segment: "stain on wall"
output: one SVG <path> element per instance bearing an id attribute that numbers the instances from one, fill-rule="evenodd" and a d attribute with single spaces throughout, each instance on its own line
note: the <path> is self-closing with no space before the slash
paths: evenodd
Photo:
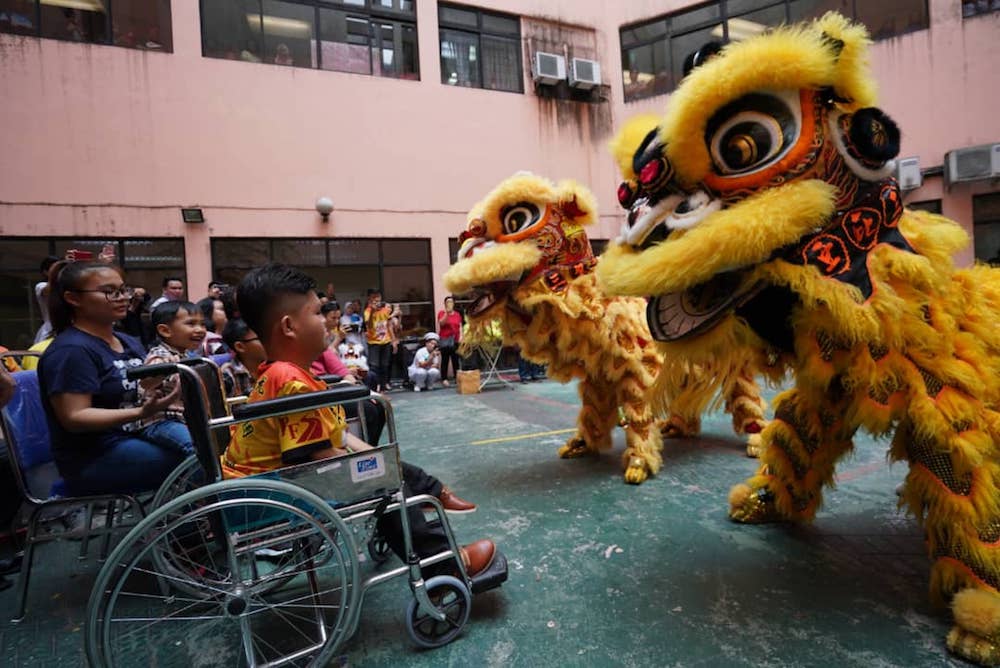
<path id="1" fill-rule="evenodd" d="M 555 126 L 560 134 L 574 133 L 581 142 L 602 142 L 611 135 L 613 127 L 610 94 L 610 86 L 602 84 L 588 90 L 572 88 L 566 80 L 554 85 L 543 85 L 529 81 L 528 90 L 534 93 L 537 100 L 540 126 Z M 565 57 L 568 71 L 573 58 L 583 58 L 598 61 L 597 34 L 593 28 L 565 24 L 554 20 L 524 16 L 521 23 L 524 48 L 524 61 L 529 72 L 533 54 L 540 51 Z M 610 64 L 600 63 L 603 81 Z"/>

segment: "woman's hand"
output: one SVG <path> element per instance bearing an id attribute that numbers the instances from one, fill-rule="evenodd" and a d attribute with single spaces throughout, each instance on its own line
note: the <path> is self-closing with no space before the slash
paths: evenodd
<path id="1" fill-rule="evenodd" d="M 141 417 L 145 418 L 164 411 L 172 404 L 176 401 L 180 394 L 180 385 L 176 383 L 168 393 L 161 387 L 149 394 L 141 406 Z"/>

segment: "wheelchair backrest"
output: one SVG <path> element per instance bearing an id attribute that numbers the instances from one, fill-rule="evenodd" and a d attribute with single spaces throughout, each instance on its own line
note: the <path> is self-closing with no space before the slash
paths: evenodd
<path id="1" fill-rule="evenodd" d="M 2 410 L 2 421 L 3 431 L 17 480 L 26 496 L 36 501 L 43 500 L 50 496 L 50 486 L 58 477 L 51 450 L 51 442 L 47 419 L 42 403 L 39 383 L 36 370 L 11 373 L 16 383 L 16 389 L 12 399 Z"/>

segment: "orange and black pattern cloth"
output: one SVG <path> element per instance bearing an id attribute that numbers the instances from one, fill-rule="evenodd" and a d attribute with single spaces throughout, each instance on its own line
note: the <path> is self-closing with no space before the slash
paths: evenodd
<path id="1" fill-rule="evenodd" d="M 887 179 L 862 192 L 851 207 L 837 212 L 829 225 L 818 233 L 808 236 L 790 250 L 786 250 L 780 254 L 786 261 L 796 264 L 816 266 L 823 275 L 858 287 L 866 300 L 872 296 L 873 288 L 867 264 L 868 253 L 880 244 L 887 244 L 904 251 L 915 252 L 898 227 L 903 211 L 901 194 L 896 179 Z"/>
<path id="2" fill-rule="evenodd" d="M 316 409 L 291 415 L 260 419 L 234 426 L 229 447 L 222 459 L 223 474 L 227 477 L 238 477 L 265 472 L 308 460 L 310 453 L 331 447 L 342 447 L 347 420 L 341 405 Z M 248 399 L 250 403 L 328 389 L 326 384 L 295 364 L 288 362 L 278 361 L 261 364 L 258 373 L 258 378 Z"/>

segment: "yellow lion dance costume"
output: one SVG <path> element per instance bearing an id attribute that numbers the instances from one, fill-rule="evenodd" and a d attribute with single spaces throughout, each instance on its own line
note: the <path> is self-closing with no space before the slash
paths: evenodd
<path id="1" fill-rule="evenodd" d="M 717 409 L 722 400 L 730 413 L 735 433 L 748 435 L 747 454 L 753 457 L 759 456 L 761 430 L 766 424 L 764 413 L 765 404 L 755 380 L 757 372 L 765 372 L 773 382 L 784 376 L 784 367 L 778 364 L 778 353 L 758 337 L 735 314 L 729 314 L 723 322 L 716 324 L 713 337 L 702 336 L 694 346 L 689 340 L 661 341 L 664 363 L 650 396 L 654 411 L 670 415 L 663 432 L 666 437 L 694 437 L 700 432 L 701 416 L 705 411 Z M 609 145 L 625 180 L 618 187 L 618 201 L 630 213 L 621 237 L 625 240 L 643 229 L 634 224 L 637 216 L 656 210 L 661 203 L 670 200 L 676 191 L 662 166 L 659 144 L 655 141 L 658 130 L 658 118 L 651 115 L 642 115 L 628 120 Z M 674 326 L 691 316 L 681 309 L 657 314 L 650 323 L 677 320 Z M 716 297 L 709 291 L 696 296 L 701 302 L 710 303 Z"/>
<path id="2" fill-rule="evenodd" d="M 932 563 L 932 594 L 951 598 L 956 625 L 946 639 L 952 652 L 986 665 L 1000 664 L 1000 333 L 1000 273 L 984 266 L 956 271 L 950 256 L 968 242 L 964 231 L 944 217 L 903 209 L 898 186 L 890 176 L 899 136 L 894 123 L 875 107 L 875 89 L 867 64 L 868 32 L 833 13 L 811 24 L 782 28 L 728 47 L 688 76 L 673 95 L 655 138 L 661 166 L 675 194 L 656 209 L 631 215 L 625 241 L 604 253 L 597 274 L 613 294 L 655 295 L 650 328 L 657 339 L 714 344 L 718 326 L 731 326 L 733 315 L 778 352 L 794 374 L 795 386 L 775 399 L 775 418 L 763 431 L 759 473 L 730 492 L 730 516 L 738 522 L 810 521 L 821 502 L 821 488 L 832 482 L 835 462 L 849 450 L 858 427 L 878 435 L 894 432 L 890 457 L 910 463 L 903 501 L 923 525 Z M 685 315 L 680 323 L 658 315 L 679 310 Z"/>
<path id="3" fill-rule="evenodd" d="M 471 338 L 498 318 L 506 342 L 517 344 L 527 360 L 548 365 L 548 375 L 562 383 L 578 377 L 582 405 L 575 433 L 558 452 L 562 458 L 577 457 L 611 447 L 611 436 L 621 411 L 626 422 L 625 481 L 636 485 L 661 469 L 662 438 L 645 398 L 660 366 L 660 357 L 653 346 L 644 319 L 645 304 L 642 299 L 604 296 L 598 288 L 593 270 L 596 264 L 584 226 L 594 222 L 597 206 L 588 190 L 568 180 L 555 186 L 543 178 L 522 172 L 502 182 L 469 212 L 467 230 L 462 234 L 458 260 L 443 277 L 447 289 L 456 294 L 477 293 L 477 298 L 467 314 Z"/>

